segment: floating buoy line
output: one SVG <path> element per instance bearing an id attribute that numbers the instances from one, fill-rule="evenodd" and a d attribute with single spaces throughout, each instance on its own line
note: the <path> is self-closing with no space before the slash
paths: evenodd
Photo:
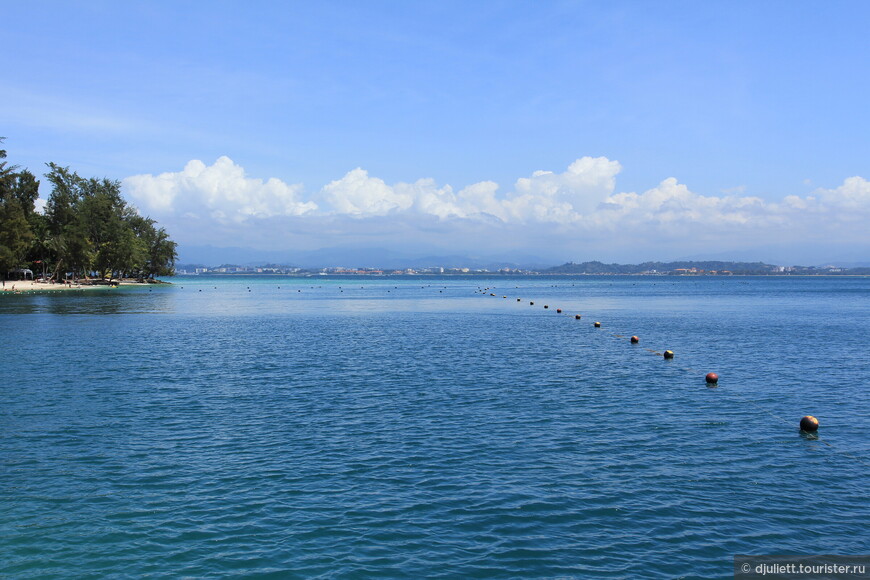
<path id="1" fill-rule="evenodd" d="M 799 421 L 798 426 L 800 433 L 808 438 L 819 441 L 828 447 L 856 461 L 865 465 L 870 465 L 865 459 L 856 456 L 833 445 L 830 442 L 820 438 L 818 434 L 821 423 L 814 415 L 805 415 Z M 728 391 L 730 395 L 787 425 L 793 425 L 795 424 L 771 412 L 767 409 L 751 400 L 747 399 L 732 391 Z M 708 372 L 705 376 L 705 381 L 708 387 L 715 388 L 719 385 L 719 375 L 715 372 Z M 675 359 L 675 353 L 671 350 L 666 350 L 662 352 L 647 348 L 646 352 L 659 356 L 668 361 Z M 479 288 L 474 292 L 495 297 L 496 293 L 491 291 L 495 287 Z M 69 290 L 58 290 L 50 291 L 33 292 L 32 294 L 66 293 Z M 631 335 L 629 342 L 635 346 L 640 343 L 640 337 L 636 335 Z M 578 313 L 572 314 L 566 313 L 575 320 L 582 320 L 582 314 Z M 602 329 L 602 322 L 596 321 L 592 324 L 595 329 Z M 609 336 L 620 339 L 625 339 L 624 335 L 614 333 Z M 682 369 L 691 373 L 700 373 L 695 369 L 686 367 Z M 555 310 L 556 314 L 563 314 L 563 309 L 557 307 Z M 24 294 L 22 291 L 8 292 L 8 294 Z M 516 303 L 521 303 L 523 298 L 516 298 Z M 544 304 L 543 308 L 549 310 L 549 304 Z M 531 299 L 529 305 L 534 306 L 535 302 Z M 252 292 L 251 287 L 247 286 L 247 292 Z M 507 295 L 502 295 L 503 300 L 510 297 Z M 343 287 L 338 287 L 339 292 L 343 292 Z M 297 289 L 297 293 L 301 293 L 302 289 Z M 398 285 L 393 288 L 398 291 Z M 180 289 L 184 289 L 184 286 L 179 286 Z M 443 294 L 443 289 L 438 291 Z M 316 289 L 312 285 L 311 290 Z M 278 285 L 278 290 L 282 287 Z M 317 288 L 322 288 L 322 286 L 317 286 Z M 217 286 L 213 288 L 217 291 Z M 202 293 L 202 288 L 198 290 Z M 388 288 L 387 293 L 391 292 Z M 445 285 L 444 289 L 448 289 Z"/>
<path id="2" fill-rule="evenodd" d="M 867 461 L 835 446 L 819 437 L 818 432 L 821 423 L 817 418 L 811 415 L 806 415 L 800 419 L 798 426 L 800 433 L 807 438 L 819 441 L 828 447 L 860 463 L 870 466 Z M 729 394 L 785 424 L 794 426 L 795 424 L 775 414 L 754 402 L 745 398 L 731 391 Z M 675 353 L 671 349 L 660 352 L 653 349 L 644 349 L 649 353 L 659 356 L 668 361 L 675 359 Z M 718 387 L 719 375 L 715 372 L 708 372 L 705 376 L 705 381 L 708 387 L 714 388 Z M 640 338 L 633 334 L 630 338 L 630 344 L 639 344 Z M 495 288 L 489 287 L 488 288 L 476 291 L 484 295 Z M 601 328 L 603 324 L 599 321 L 594 321 L 593 328 Z M 697 369 L 683 368 L 686 372 L 698 373 Z M 581 320 L 582 314 L 574 314 L 573 319 Z M 612 334 L 616 338 L 625 339 L 624 335 Z M 555 313 L 559 314 L 563 312 L 561 308 L 557 308 Z M 529 305 L 535 305 L 534 301 L 529 301 Z M 548 309 L 550 305 L 544 305 L 544 309 Z M 521 298 L 517 298 L 517 302 L 521 302 Z"/>

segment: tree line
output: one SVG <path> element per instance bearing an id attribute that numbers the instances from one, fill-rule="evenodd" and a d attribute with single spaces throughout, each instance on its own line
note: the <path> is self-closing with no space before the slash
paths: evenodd
<path id="1" fill-rule="evenodd" d="M 62 280 L 68 275 L 83 277 L 152 279 L 156 276 L 172 276 L 177 255 L 176 246 L 163 227 L 157 227 L 154 220 L 140 215 L 136 209 L 122 198 L 119 180 L 84 178 L 68 168 L 49 163 L 45 177 L 53 188 L 42 213 L 36 210 L 40 182 L 30 171 L 6 164 L 6 150 L 0 149 L 0 278 L 24 268 L 43 273 L 56 280 Z"/>

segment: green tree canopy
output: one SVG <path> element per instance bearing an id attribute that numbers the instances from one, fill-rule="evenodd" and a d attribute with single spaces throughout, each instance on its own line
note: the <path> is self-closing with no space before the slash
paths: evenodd
<path id="1" fill-rule="evenodd" d="M 4 276 L 9 270 L 25 266 L 26 256 L 34 238 L 32 221 L 27 218 L 34 213 L 35 202 L 38 196 L 39 183 L 31 173 L 25 170 L 20 172 L 16 166 L 8 166 L 6 160 L 6 151 L 0 148 L 0 276 Z"/>
<path id="2" fill-rule="evenodd" d="M 154 220 L 139 215 L 138 211 L 122 198 L 120 182 L 103 178 L 83 178 L 69 168 L 50 163 L 45 177 L 53 188 L 42 214 L 36 211 L 40 183 L 29 171 L 6 165 L 6 150 L 0 150 L 0 277 L 15 268 L 40 264 L 43 271 L 50 269 L 57 278 L 70 271 L 76 276 L 125 277 L 151 278 L 173 274 L 177 253 L 175 244 L 164 229 L 156 227 Z"/>

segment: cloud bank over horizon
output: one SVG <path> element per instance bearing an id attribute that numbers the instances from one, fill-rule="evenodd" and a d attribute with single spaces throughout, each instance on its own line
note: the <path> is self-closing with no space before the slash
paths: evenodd
<path id="1" fill-rule="evenodd" d="M 640 193 L 617 191 L 617 176 L 623 169 L 620 162 L 603 157 L 581 157 L 561 172 L 540 170 L 519 178 L 507 189 L 492 181 L 477 182 L 457 190 L 424 177 L 412 183 L 389 184 L 359 166 L 309 194 L 303 185 L 248 176 L 243 168 L 224 155 L 209 166 L 199 160 L 190 160 L 181 171 L 130 176 L 122 181 L 124 193 L 144 213 L 160 221 L 181 244 L 250 247 L 261 249 L 313 249 L 336 246 L 400 247 L 410 250 L 456 252 L 525 252 L 551 256 L 555 259 L 601 259 L 631 261 L 728 252 L 743 255 L 748 251 L 781 248 L 793 262 L 844 259 L 864 255 L 870 244 L 864 225 L 870 216 L 870 181 L 854 175 L 833 188 L 819 188 L 805 196 L 791 195 L 773 201 L 743 194 L 702 195 L 670 176 Z"/>

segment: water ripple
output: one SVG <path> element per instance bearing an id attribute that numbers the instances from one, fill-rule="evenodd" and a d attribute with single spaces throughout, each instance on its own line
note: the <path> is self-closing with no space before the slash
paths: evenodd
<path id="1" fill-rule="evenodd" d="M 151 293 L 18 297 L 0 303 L 4 331 L 0 341 L 7 378 L 0 396 L 1 493 L 0 573 L 16 578 L 188 577 L 361 578 L 406 577 L 588 578 L 729 577 L 735 553 L 864 553 L 868 552 L 866 487 L 868 444 L 870 405 L 858 377 L 870 371 L 859 341 L 868 320 L 868 282 L 793 283 L 754 280 L 752 285 L 633 285 L 619 279 L 592 279 L 571 285 L 525 284 L 515 292 L 606 320 L 606 333 L 584 320 L 472 293 L 477 282 L 450 282 L 444 295 L 432 298 L 432 288 L 376 284 L 337 295 L 337 287 L 253 286 L 257 296 L 230 284 L 196 294 L 176 287 Z M 795 419 L 809 412 L 823 417 L 822 440 L 799 436 Z M 633 333 L 652 349 L 674 348 L 679 358 L 668 362 L 627 342 Z M 723 375 L 719 389 L 702 384 L 708 368 Z"/>

